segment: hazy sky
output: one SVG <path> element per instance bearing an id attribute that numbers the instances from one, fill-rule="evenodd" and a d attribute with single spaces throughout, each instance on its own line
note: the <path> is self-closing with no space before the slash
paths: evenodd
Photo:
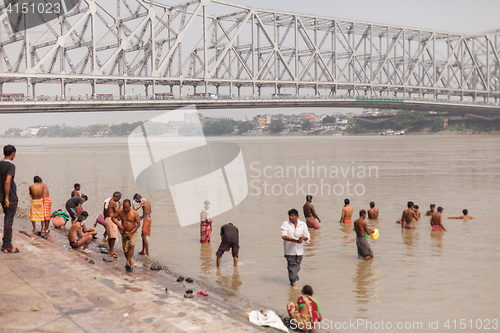
<path id="1" fill-rule="evenodd" d="M 461 33 L 478 33 L 493 30 L 500 28 L 500 0 L 420 0 L 416 1 L 404 0 L 274 0 L 227 0 L 231 2 L 254 7 L 330 17 L 340 19 L 347 19 L 401 26 Z M 30 126 L 62 124 L 73 125 L 87 125 L 95 123 L 116 123 L 146 120 L 161 112 L 109 112 L 107 113 L 91 113 L 32 115 L 0 115 L 0 134 L 10 127 L 19 127 L 24 128 Z M 265 112 L 265 110 L 245 110 L 239 112 L 235 118 L 239 119 L 252 118 L 255 114 Z M 234 111 L 202 111 L 207 115 L 235 115 Z M 339 111 L 331 109 L 321 109 L 316 113 L 330 113 Z M 182 2 L 166 0 L 169 4 Z M 284 110 L 270 110 L 279 112 Z"/>

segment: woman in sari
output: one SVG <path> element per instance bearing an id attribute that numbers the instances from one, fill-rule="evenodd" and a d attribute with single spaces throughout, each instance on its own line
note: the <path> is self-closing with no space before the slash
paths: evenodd
<path id="1" fill-rule="evenodd" d="M 212 219 L 209 217 L 208 210 L 210 207 L 210 203 L 208 200 L 204 202 L 204 208 L 200 214 L 200 242 L 210 242 L 211 238 L 212 228 Z"/>
<path id="2" fill-rule="evenodd" d="M 299 297 L 296 305 L 291 302 L 288 303 L 287 308 L 289 315 L 291 319 L 291 324 L 296 327 L 302 330 L 311 330 L 314 328 L 314 324 L 322 320 L 321 311 L 319 306 L 316 300 L 312 297 L 313 293 L 312 287 L 308 285 L 305 285 L 302 290 L 302 296 Z"/>

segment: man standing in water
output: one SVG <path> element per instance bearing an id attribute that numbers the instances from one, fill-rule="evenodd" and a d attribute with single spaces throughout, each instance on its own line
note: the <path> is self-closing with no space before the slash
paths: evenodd
<path id="1" fill-rule="evenodd" d="M 350 206 L 350 201 L 349 199 L 345 199 L 344 202 L 345 204 L 342 210 L 342 214 L 339 223 L 352 223 L 352 221 L 353 207 Z"/>
<path id="2" fill-rule="evenodd" d="M 141 235 L 142 239 L 142 251 L 137 254 L 141 255 L 145 257 L 149 257 L 149 249 L 147 237 L 150 236 L 151 228 L 151 206 L 150 202 L 143 198 L 140 194 L 136 193 L 133 198 L 135 203 L 138 204 L 134 207 L 135 211 L 142 207 L 143 211 L 143 215 L 140 217 L 143 221 L 142 231 Z"/>
<path id="3" fill-rule="evenodd" d="M 369 219 L 378 219 L 379 213 L 379 209 L 375 208 L 375 204 L 372 200 L 372 202 L 370 202 L 370 208 L 367 213 Z"/>
<path id="4" fill-rule="evenodd" d="M 320 219 L 316 213 L 314 207 L 314 205 L 312 205 L 312 201 L 313 197 L 311 195 L 307 195 L 306 198 L 306 202 L 303 207 L 303 209 L 304 215 L 306 219 L 306 223 L 309 228 L 319 229 L 320 228 L 319 223 L 321 223 Z"/>
<path id="5" fill-rule="evenodd" d="M 104 203 L 103 215 L 104 215 L 107 234 L 108 236 L 109 252 L 109 256 L 113 258 L 117 258 L 118 256 L 114 250 L 114 247 L 117 236 L 118 223 L 114 217 L 118 216 L 118 212 L 119 212 L 117 203 L 121 198 L 121 193 L 117 191 L 118 192 L 114 192 L 113 197 L 106 199 Z"/>
<path id="6" fill-rule="evenodd" d="M 131 260 L 134 252 L 135 243 L 137 238 L 137 230 L 140 226 L 140 218 L 138 212 L 135 210 L 131 209 L 131 201 L 127 199 L 123 201 L 123 208 L 119 211 L 119 215 L 122 224 L 117 224 L 121 232 L 122 236 L 123 249 L 126 259 L 126 264 L 125 269 L 129 272 L 133 271 L 133 264 Z"/>
<path id="7" fill-rule="evenodd" d="M 14 217 L 17 209 L 18 201 L 16 190 L 16 185 L 14 180 L 15 174 L 15 166 L 12 161 L 13 161 L 16 155 L 16 148 L 11 145 L 3 146 L 4 160 L 0 161 L 0 202 L 3 208 L 4 214 L 4 224 L 3 237 L 2 252 L 7 253 L 18 253 L 20 250 L 12 245 L 12 229 Z"/>
<path id="8" fill-rule="evenodd" d="M 303 242 L 310 240 L 310 235 L 306 223 L 298 219 L 299 215 L 298 211 L 295 208 L 288 211 L 289 220 L 285 221 L 281 226 L 281 235 L 284 242 L 284 255 L 287 260 L 287 266 L 289 279 L 291 286 L 295 287 L 296 283 L 299 279 L 298 273 L 299 273 L 304 251 L 303 250 Z"/>
<path id="9" fill-rule="evenodd" d="M 210 207 L 210 203 L 207 199 L 204 203 L 204 209 L 201 211 L 200 216 L 200 242 L 204 243 L 209 242 L 211 241 L 212 225 L 213 222 L 209 215 L 208 210 Z"/>
<path id="10" fill-rule="evenodd" d="M 425 216 L 431 216 L 435 211 L 435 204 L 430 204 L 430 210 L 426 212 Z"/>
<path id="11" fill-rule="evenodd" d="M 418 218 L 416 213 L 414 209 L 413 210 L 414 203 L 410 201 L 407 204 L 407 209 L 403 211 L 401 221 L 402 230 L 403 228 L 410 229 L 415 229 L 415 225 L 413 221 L 413 218 L 418 221 Z"/>
<path id="12" fill-rule="evenodd" d="M 362 209 L 359 213 L 359 218 L 354 222 L 354 226 L 356 233 L 356 242 L 358 253 L 358 257 L 366 261 L 373 258 L 373 253 L 365 235 L 366 234 L 371 234 L 372 232 L 368 227 L 365 219 L 366 215 L 366 211 Z"/>
<path id="13" fill-rule="evenodd" d="M 430 224 L 432 228 L 433 231 L 446 231 L 442 223 L 442 213 L 443 209 L 442 207 L 438 207 L 437 212 L 435 212 L 431 215 L 431 219 Z"/>

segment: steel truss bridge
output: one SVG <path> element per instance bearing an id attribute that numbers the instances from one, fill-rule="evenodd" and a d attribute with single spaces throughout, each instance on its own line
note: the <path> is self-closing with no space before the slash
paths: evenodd
<path id="1" fill-rule="evenodd" d="M 150 0 L 81 0 L 70 12 L 42 25 L 15 33 L 10 24 L 4 8 L 0 18 L 0 94 L 10 85 L 17 83 L 33 102 L 32 109 L 37 110 L 39 89 L 50 86 L 64 99 L 73 86 L 73 93 L 91 95 L 91 106 L 97 108 L 106 103 L 96 103 L 95 96 L 112 86 L 123 100 L 136 88 L 153 100 L 157 92 L 171 92 L 178 97 L 199 93 L 211 93 L 238 97 L 249 95 L 241 105 L 259 104 L 264 96 L 290 95 L 292 100 L 271 99 L 265 106 L 301 104 L 299 96 L 308 95 L 320 105 L 330 97 L 333 101 L 342 98 L 363 98 L 369 107 L 371 101 L 392 99 L 401 100 L 416 98 L 435 102 L 406 104 L 416 108 L 472 102 L 480 109 L 500 110 L 500 31 L 469 35 L 418 29 L 251 8 L 217 0 L 194 0 L 178 4 L 166 4 Z M 216 107 L 238 104 L 232 98 L 217 103 Z M 131 101 L 116 101 L 115 107 L 121 103 L 137 108 Z M 69 103 L 55 103 L 55 110 Z M 154 105 L 162 105 L 161 101 L 155 101 Z M 90 106 L 87 101 L 81 107 Z"/>

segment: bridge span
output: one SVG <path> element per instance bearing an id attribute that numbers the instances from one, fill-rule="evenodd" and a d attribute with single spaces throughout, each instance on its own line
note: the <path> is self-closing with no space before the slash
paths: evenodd
<path id="1" fill-rule="evenodd" d="M 238 109 L 259 108 L 325 108 L 329 107 L 350 108 L 371 108 L 395 110 L 409 110 L 464 113 L 500 114 L 500 105 L 456 102 L 415 99 L 360 98 L 313 98 L 289 98 L 285 99 L 265 98 L 230 99 L 226 100 L 208 99 L 199 100 L 189 99 L 154 100 L 119 100 L 103 101 L 85 100 L 51 101 L 0 101 L 0 113 L 6 114 L 19 113 L 42 113 L 124 111 L 155 110 L 172 110 L 195 104 L 197 109 L 235 109 L 236 113 Z"/>

